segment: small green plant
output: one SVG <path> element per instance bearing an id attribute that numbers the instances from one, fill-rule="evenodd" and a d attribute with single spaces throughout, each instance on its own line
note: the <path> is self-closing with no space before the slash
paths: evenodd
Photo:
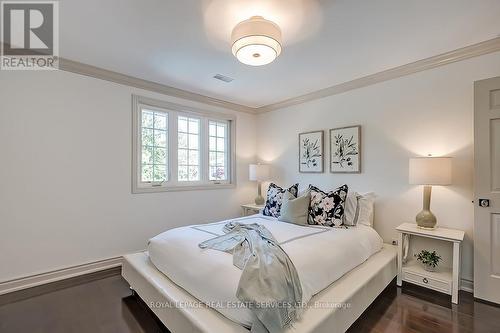
<path id="1" fill-rule="evenodd" d="M 419 253 L 414 255 L 418 261 L 422 262 L 425 265 L 429 266 L 433 268 L 436 268 L 441 258 L 436 252 L 436 251 L 431 252 L 427 250 L 423 250 Z"/>

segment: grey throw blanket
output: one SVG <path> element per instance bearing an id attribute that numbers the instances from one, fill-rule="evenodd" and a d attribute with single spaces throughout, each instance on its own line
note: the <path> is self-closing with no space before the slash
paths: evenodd
<path id="1" fill-rule="evenodd" d="M 230 222 L 224 226 L 225 234 L 203 242 L 199 244 L 200 248 L 208 248 L 233 253 L 233 265 L 243 270 L 236 293 L 236 297 L 254 312 L 259 321 L 252 324 L 252 332 L 277 332 L 290 325 L 299 317 L 302 311 L 302 289 L 296 269 L 288 256 L 279 245 L 271 233 L 263 225 L 255 224 L 245 224 Z"/>

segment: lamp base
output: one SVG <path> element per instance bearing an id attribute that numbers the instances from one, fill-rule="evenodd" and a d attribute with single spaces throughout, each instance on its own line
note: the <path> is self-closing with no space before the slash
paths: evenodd
<path id="1" fill-rule="evenodd" d="M 430 204 L 432 187 L 428 185 L 424 186 L 423 199 L 423 210 L 417 214 L 416 218 L 416 222 L 418 227 L 423 229 L 427 229 L 431 230 L 436 228 L 437 221 L 435 216 L 430 210 Z"/>
<path id="2" fill-rule="evenodd" d="M 416 222 L 418 227 L 424 229 L 432 230 L 436 228 L 437 222 L 437 220 L 434 214 L 429 210 L 422 210 L 421 212 L 417 214 L 416 218 Z"/>
<path id="3" fill-rule="evenodd" d="M 260 206 L 264 205 L 265 201 L 263 197 L 260 195 L 259 195 L 255 198 L 254 202 L 255 200 L 255 204 Z"/>
<path id="4" fill-rule="evenodd" d="M 262 185 L 261 182 L 258 182 L 258 194 L 254 201 L 256 205 L 260 206 L 264 205 L 265 201 L 261 194 L 261 189 Z"/>

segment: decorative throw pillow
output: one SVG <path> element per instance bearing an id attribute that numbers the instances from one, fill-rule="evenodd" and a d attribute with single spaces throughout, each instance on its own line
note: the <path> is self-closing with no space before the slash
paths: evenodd
<path id="1" fill-rule="evenodd" d="M 347 197 L 348 189 L 348 185 L 343 185 L 335 190 L 327 193 L 322 191 L 316 187 L 310 185 L 311 200 L 309 210 L 308 223 L 312 225 L 337 226 L 343 225 L 344 204 Z"/>
<path id="2" fill-rule="evenodd" d="M 291 223 L 299 225 L 306 225 L 308 217 L 308 210 L 310 202 L 311 197 L 309 192 L 303 195 L 296 198 L 291 195 L 291 193 L 287 192 L 281 206 L 280 216 L 278 218 L 279 222 L 280 221 Z"/>
<path id="3" fill-rule="evenodd" d="M 279 217 L 284 194 L 287 191 L 291 193 L 293 197 L 297 198 L 298 188 L 298 184 L 293 184 L 289 189 L 284 189 L 280 187 L 273 183 L 272 182 L 269 186 L 267 193 L 267 197 L 265 206 L 263 210 L 263 215 L 275 217 Z"/>

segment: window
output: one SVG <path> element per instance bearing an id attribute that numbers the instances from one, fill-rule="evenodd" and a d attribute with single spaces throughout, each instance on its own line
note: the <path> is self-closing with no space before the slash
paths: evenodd
<path id="1" fill-rule="evenodd" d="M 200 119 L 182 116 L 178 116 L 178 126 L 178 181 L 200 181 Z"/>
<path id="2" fill-rule="evenodd" d="M 168 181 L 167 173 L 168 165 L 168 113 L 160 111 L 156 111 L 145 108 L 141 108 L 141 137 L 141 170 L 140 174 L 141 178 L 141 182 L 146 183 Z"/>
<path id="3" fill-rule="evenodd" d="M 234 166 L 235 162 L 234 147 L 234 126 L 235 120 L 232 116 L 200 110 L 138 96 L 133 96 L 133 109 L 134 115 L 133 122 L 133 193 L 179 190 L 213 188 L 234 186 L 235 180 Z"/>
<path id="4" fill-rule="evenodd" d="M 227 123 L 218 121 L 209 121 L 209 179 L 214 181 L 219 180 L 227 180 L 227 133 Z"/>

